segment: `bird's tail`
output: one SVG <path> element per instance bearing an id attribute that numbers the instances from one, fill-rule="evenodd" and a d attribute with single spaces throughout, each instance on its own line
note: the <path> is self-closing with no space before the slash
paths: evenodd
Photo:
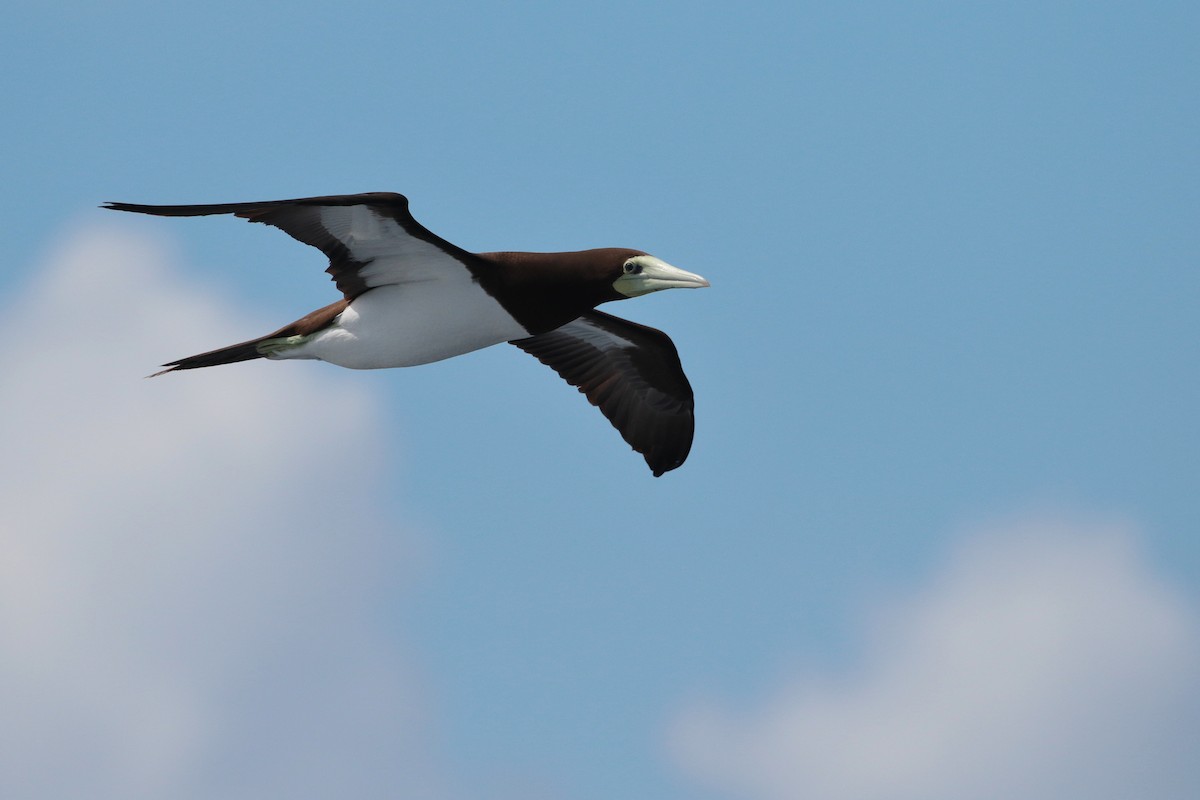
<path id="1" fill-rule="evenodd" d="M 173 371 L 209 367 L 266 357 L 272 350 L 271 345 L 285 339 L 305 337 L 330 325 L 349 303 L 344 298 L 316 311 L 274 332 L 261 337 L 163 364 L 165 368 L 146 377 L 154 377 Z"/>
<path id="2" fill-rule="evenodd" d="M 259 338 L 180 359 L 176 361 L 163 364 L 165 368 L 146 377 L 156 377 L 172 371 L 193 369 L 216 366 L 265 357 L 258 350 L 258 344 L 272 337 L 265 336 Z"/>

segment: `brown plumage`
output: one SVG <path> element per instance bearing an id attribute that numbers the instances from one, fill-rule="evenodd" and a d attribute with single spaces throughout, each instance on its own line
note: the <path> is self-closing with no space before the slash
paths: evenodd
<path id="1" fill-rule="evenodd" d="M 261 358 L 315 358 L 354 368 L 406 366 L 437 360 L 506 340 L 548 365 L 596 405 L 658 476 L 682 464 L 690 451 L 694 432 L 693 394 L 670 337 L 659 331 L 596 311 L 596 305 L 666 288 L 708 286 L 704 279 L 671 266 L 637 249 L 606 248 L 562 253 L 468 252 L 435 235 L 411 217 L 406 197 L 390 192 L 249 203 L 155 206 L 110 202 L 108 209 L 175 217 L 227 214 L 277 227 L 300 241 L 320 249 L 330 260 L 327 270 L 344 297 L 262 337 L 170 362 L 154 375 Z"/>

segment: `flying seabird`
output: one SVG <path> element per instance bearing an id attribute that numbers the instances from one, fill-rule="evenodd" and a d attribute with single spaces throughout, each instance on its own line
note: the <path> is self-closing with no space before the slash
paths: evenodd
<path id="1" fill-rule="evenodd" d="M 299 241 L 319 249 L 331 260 L 327 269 L 343 298 L 263 337 L 167 363 L 159 374 L 257 359 L 316 359 L 353 369 L 403 367 L 429 363 L 504 342 L 511 343 L 549 366 L 596 405 L 657 476 L 680 466 L 689 454 L 694 432 L 693 393 L 671 339 L 663 332 L 595 310 L 596 305 L 665 289 L 707 287 L 709 281 L 638 250 L 611 248 L 555 253 L 500 252 L 471 254 L 429 231 L 413 218 L 404 195 L 383 192 L 260 202 L 200 205 L 146 205 L 111 202 L 105 208 L 163 216 L 228 214 L 277 227 Z"/>

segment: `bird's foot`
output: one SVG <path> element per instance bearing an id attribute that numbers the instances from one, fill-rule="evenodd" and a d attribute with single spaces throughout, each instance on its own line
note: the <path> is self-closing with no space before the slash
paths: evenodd
<path id="1" fill-rule="evenodd" d="M 257 352 L 264 357 L 270 359 L 274 359 L 279 358 L 281 353 L 285 351 L 290 350 L 302 345 L 308 341 L 309 337 L 304 335 L 295 335 L 291 336 L 265 340 L 259 343 L 256 347 Z"/>

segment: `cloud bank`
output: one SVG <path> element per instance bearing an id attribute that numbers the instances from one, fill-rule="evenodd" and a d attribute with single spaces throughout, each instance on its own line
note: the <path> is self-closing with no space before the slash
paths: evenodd
<path id="1" fill-rule="evenodd" d="M 446 797 L 445 771 L 423 683 L 393 619 L 412 576 L 415 541 L 378 506 L 382 415 L 360 381 L 311 365 L 245 365 L 141 381 L 159 362 L 258 332 L 213 309 L 229 307 L 183 281 L 161 249 L 138 237 L 99 228 L 79 233 L 33 271 L 35 277 L 0 320 L 0 698 L 0 798 L 179 798 Z M 1190 798 L 1200 781 L 1200 621 L 1192 605 L 1146 565 L 1131 533 L 1118 527 L 1044 521 L 1011 524 L 971 536 L 930 583 L 871 617 L 860 664 L 849 673 L 796 675 L 756 709 L 729 712 L 716 701 L 693 705 L 670 726 L 674 763 L 695 782 L 738 797 L 902 800 Z"/>
<path id="2" fill-rule="evenodd" d="M 1129 532 L 1113 526 L 1040 521 L 1008 525 L 970 537 L 930 585 L 877 613 L 868 626 L 862 663 L 851 673 L 797 675 L 757 709 L 736 714 L 707 701 L 685 711 L 670 729 L 670 748 L 679 767 L 696 782 L 740 798 L 845 800 L 970 800 L 977 799 L 1076 800 L 1195 797 L 1200 773 L 1200 622 L 1195 609 L 1147 566 Z"/>
<path id="3" fill-rule="evenodd" d="M 0 665 L 0 796 L 18 798 L 442 797 L 435 740 L 416 670 L 384 609 L 397 609 L 412 573 L 413 537 L 397 529 L 373 499 L 381 458 L 372 433 L 383 423 L 371 396 L 331 370 L 232 368 L 141 380 L 164 359 L 236 340 L 252 331 L 213 310 L 221 305 L 178 276 L 155 244 L 111 229 L 82 230 L 33 271 L 27 290 L 4 305 L 0 352 Z"/>

